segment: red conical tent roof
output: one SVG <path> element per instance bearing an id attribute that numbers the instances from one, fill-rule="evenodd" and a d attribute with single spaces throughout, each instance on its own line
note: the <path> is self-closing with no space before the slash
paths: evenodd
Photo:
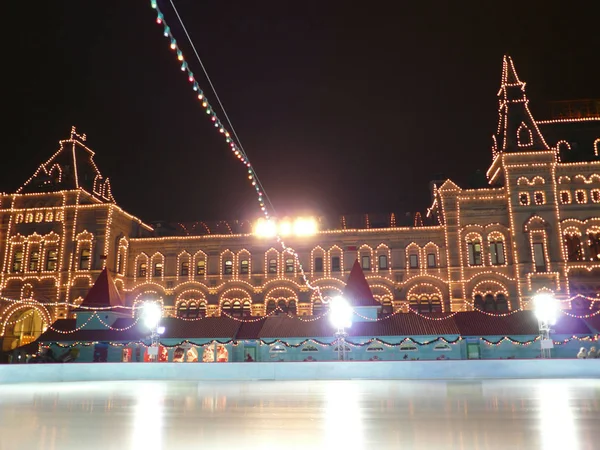
<path id="1" fill-rule="evenodd" d="M 107 269 L 105 268 L 98 277 L 91 289 L 88 292 L 84 300 L 80 306 L 92 308 L 101 308 L 113 306 L 123 306 L 123 302 L 112 277 L 108 273 Z"/>
<path id="2" fill-rule="evenodd" d="M 344 298 L 353 306 L 381 306 L 381 304 L 374 299 L 372 292 L 365 278 L 362 268 L 356 259 L 349 276 L 344 291 Z"/>

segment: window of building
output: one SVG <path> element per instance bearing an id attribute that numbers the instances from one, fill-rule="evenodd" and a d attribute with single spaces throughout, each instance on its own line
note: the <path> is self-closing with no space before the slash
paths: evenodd
<path id="1" fill-rule="evenodd" d="M 205 275 L 206 265 L 206 264 L 205 260 L 198 260 L 196 264 L 196 275 Z"/>
<path id="2" fill-rule="evenodd" d="M 155 263 L 154 264 L 153 276 L 155 277 L 162 277 L 163 273 L 163 263 L 159 261 Z"/>
<path id="3" fill-rule="evenodd" d="M 335 256 L 331 258 L 331 271 L 334 272 L 339 272 L 340 270 L 340 257 Z"/>
<path id="4" fill-rule="evenodd" d="M 410 268 L 419 268 L 419 260 L 418 255 L 414 254 L 410 254 L 412 255 L 409 255 L 409 264 Z"/>
<path id="5" fill-rule="evenodd" d="M 482 252 L 481 243 L 479 239 L 474 239 L 468 243 L 468 251 L 469 265 L 475 266 L 482 265 L 483 261 L 482 256 Z"/>
<path id="6" fill-rule="evenodd" d="M 285 272 L 288 273 L 293 273 L 294 271 L 295 264 L 294 263 L 294 259 L 292 258 L 287 258 L 285 261 Z"/>
<path id="7" fill-rule="evenodd" d="M 580 237 L 576 235 L 564 235 L 564 241 L 566 248 L 568 261 L 574 262 L 577 261 L 583 261 L 583 250 L 581 242 Z"/>
<path id="8" fill-rule="evenodd" d="M 249 272 L 249 260 L 245 259 L 240 261 L 240 274 L 248 274 Z"/>
<path id="9" fill-rule="evenodd" d="M 143 262 L 139 264 L 138 271 L 138 277 L 146 277 L 147 273 L 147 263 Z"/>
<path id="10" fill-rule="evenodd" d="M 275 259 L 270 259 L 268 262 L 268 272 L 271 273 L 277 273 L 277 260 Z"/>
<path id="11" fill-rule="evenodd" d="M 505 260 L 504 241 L 497 239 L 490 242 L 490 253 L 491 261 L 492 265 L 505 265 Z"/>
<path id="12" fill-rule="evenodd" d="M 536 272 L 546 272 L 546 267 L 547 263 L 545 257 L 545 249 L 543 243 L 533 243 L 533 249 L 534 263 Z"/>
<path id="13" fill-rule="evenodd" d="M 23 251 L 21 250 L 16 250 L 13 257 L 12 271 L 15 272 L 20 272 L 22 271 L 23 259 Z"/>
<path id="14" fill-rule="evenodd" d="M 520 193 L 519 196 L 519 201 L 520 205 L 525 206 L 526 206 L 530 204 L 529 194 L 527 193 Z"/>
<path id="15" fill-rule="evenodd" d="M 590 255 L 592 259 L 596 261 L 600 261 L 600 232 L 592 233 L 589 233 L 588 240 L 588 246 L 590 251 Z"/>
<path id="16" fill-rule="evenodd" d="M 37 271 L 38 269 L 39 264 L 40 254 L 39 250 L 33 250 L 30 255 L 29 266 L 29 271 Z"/>
<path id="17" fill-rule="evenodd" d="M 189 274 L 189 262 L 186 261 L 181 263 L 180 274 L 182 276 L 188 276 Z"/>
<path id="18" fill-rule="evenodd" d="M 570 204 L 571 202 L 571 195 L 569 191 L 561 191 L 560 194 L 560 200 L 562 204 Z"/>
<path id="19" fill-rule="evenodd" d="M 58 251 L 55 249 L 51 249 L 47 251 L 46 264 L 46 271 L 56 271 L 57 269 L 58 255 Z"/>
<path id="20" fill-rule="evenodd" d="M 233 261 L 230 259 L 228 259 L 224 261 L 223 266 L 223 271 L 224 275 L 231 275 L 233 272 Z"/>
<path id="21" fill-rule="evenodd" d="M 388 260 L 386 255 L 380 255 L 378 259 L 379 259 L 379 268 L 380 270 L 384 270 L 388 269 Z"/>
<path id="22" fill-rule="evenodd" d="M 361 258 L 361 265 L 363 270 L 371 270 L 371 259 L 369 255 L 362 255 Z"/>
<path id="23" fill-rule="evenodd" d="M 181 302 L 177 307 L 177 316 L 183 318 L 187 318 L 188 316 L 188 310 L 187 305 L 185 302 Z"/>
<path id="24" fill-rule="evenodd" d="M 590 193 L 591 201 L 594 203 L 600 203 L 600 190 L 598 189 L 592 189 Z"/>
<path id="25" fill-rule="evenodd" d="M 583 190 L 577 190 L 575 194 L 576 196 L 576 202 L 580 204 L 588 203 L 587 202 L 587 196 L 585 191 Z"/>
<path id="26" fill-rule="evenodd" d="M 536 205 L 541 205 L 545 204 L 545 197 L 543 192 L 539 191 L 538 191 L 534 193 L 534 200 Z"/>
<path id="27" fill-rule="evenodd" d="M 79 269 L 82 270 L 90 270 L 90 264 L 91 250 L 88 248 L 82 248 L 80 252 L 79 265 Z"/>
<path id="28" fill-rule="evenodd" d="M 314 271 L 317 272 L 323 272 L 323 258 L 321 257 L 315 257 L 314 260 Z"/>
<path id="29" fill-rule="evenodd" d="M 434 253 L 430 253 L 428 254 L 427 255 L 427 262 L 428 268 L 435 268 L 437 265 L 436 258 L 436 254 Z"/>

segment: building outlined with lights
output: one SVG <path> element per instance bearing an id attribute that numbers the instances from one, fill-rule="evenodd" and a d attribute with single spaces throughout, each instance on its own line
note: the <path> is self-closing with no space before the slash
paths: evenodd
<path id="1" fill-rule="evenodd" d="M 558 298 L 566 309 L 588 317 L 600 309 L 600 116 L 535 121 L 530 111 L 524 83 L 519 78 L 510 57 L 504 57 L 499 101 L 498 124 L 492 138 L 492 162 L 487 173 L 488 187 L 465 190 L 450 180 L 432 182 L 432 201 L 425 220 L 413 216 L 407 226 L 393 214 L 383 218 L 365 215 L 356 224 L 349 216 L 329 223 L 323 218 L 283 218 L 269 222 L 251 223 L 247 221 L 182 224 L 170 228 L 164 224 L 147 224 L 118 207 L 111 184 L 94 163 L 94 152 L 86 145 L 86 136 L 73 129 L 68 139 L 60 141 L 60 148 L 14 193 L 0 195 L 2 269 L 0 283 L 0 337 L 4 351 L 34 342 L 55 321 L 72 319 L 101 273 L 108 273 L 124 306 L 135 307 L 144 301 L 159 301 L 166 315 L 185 320 L 226 316 L 236 321 L 253 320 L 278 313 L 310 319 L 326 312 L 324 300 L 343 293 L 350 273 L 357 260 L 378 306 L 374 318 L 407 313 L 426 317 L 479 309 L 483 315 L 500 315 L 528 308 L 533 294 L 548 291 Z M 299 259 L 279 246 L 274 234 L 284 235 L 286 244 L 298 253 Z"/>

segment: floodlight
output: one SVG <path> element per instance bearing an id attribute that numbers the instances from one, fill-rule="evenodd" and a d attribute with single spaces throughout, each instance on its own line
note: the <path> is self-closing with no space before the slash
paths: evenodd
<path id="1" fill-rule="evenodd" d="M 157 327 L 157 333 L 160 335 L 164 334 L 165 330 L 166 330 L 164 326 L 161 326 Z"/>
<path id="2" fill-rule="evenodd" d="M 294 234 L 298 236 L 307 236 L 314 235 L 317 231 L 317 221 L 313 218 L 298 218 L 294 223 Z"/>
<path id="3" fill-rule="evenodd" d="M 338 329 L 350 328 L 352 321 L 353 309 L 343 297 L 339 296 L 334 298 L 330 302 L 330 310 L 329 314 L 332 325 Z"/>
<path id="4" fill-rule="evenodd" d="M 162 317 L 162 308 L 158 303 L 154 302 L 145 302 L 142 308 L 142 316 L 144 323 L 148 328 L 153 329 L 157 327 L 159 322 Z"/>
<path id="5" fill-rule="evenodd" d="M 534 306 L 534 310 L 535 314 L 539 321 L 546 322 L 552 325 L 556 323 L 557 318 L 558 306 L 557 302 L 553 295 L 546 293 L 538 293 L 533 298 Z"/>

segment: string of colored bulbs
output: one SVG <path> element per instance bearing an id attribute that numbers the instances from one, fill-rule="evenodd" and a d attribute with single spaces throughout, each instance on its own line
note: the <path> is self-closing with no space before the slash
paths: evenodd
<path id="1" fill-rule="evenodd" d="M 262 213 L 268 222 L 271 218 L 265 199 L 267 198 L 255 171 L 247 155 L 241 147 L 235 141 L 233 136 L 219 118 L 197 81 L 176 40 L 172 33 L 170 28 L 166 21 L 163 13 L 158 6 L 157 0 L 150 0 L 151 7 L 155 10 L 157 14 L 156 23 L 163 26 L 163 35 L 170 40 L 170 48 L 177 54 L 177 59 L 181 64 L 181 71 L 187 74 L 187 77 L 202 106 L 214 125 L 223 136 L 231 151 L 247 169 L 248 178 L 256 193 L 259 206 Z M 298 253 L 292 248 L 287 246 L 278 233 L 276 237 L 277 242 L 282 246 L 284 252 L 291 254 L 307 287 L 316 292 L 323 303 L 327 303 L 327 299 L 323 297 L 319 287 L 311 284 L 302 266 Z M 182 27 L 184 25 L 179 15 L 175 9 Z M 188 35 L 189 42 L 193 46 L 191 40 Z M 171 2 L 174 9 L 175 5 Z"/>

